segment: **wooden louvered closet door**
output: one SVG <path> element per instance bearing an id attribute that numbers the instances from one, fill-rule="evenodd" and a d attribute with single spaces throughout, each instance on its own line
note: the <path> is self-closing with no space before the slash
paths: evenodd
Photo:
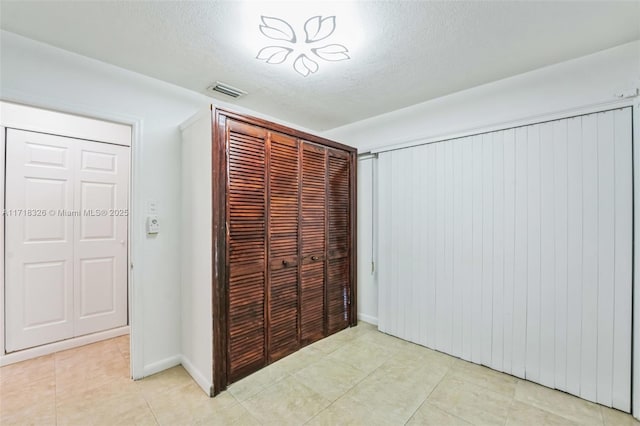
<path id="1" fill-rule="evenodd" d="M 265 300 L 265 277 L 267 256 L 266 249 L 266 176 L 265 164 L 267 131 L 262 128 L 229 120 L 228 125 L 228 179 L 227 183 L 228 263 L 228 296 L 227 300 L 228 324 L 227 348 L 228 354 L 227 372 L 230 383 L 266 365 Z"/>
<path id="2" fill-rule="evenodd" d="M 352 267 L 355 248 L 352 244 L 355 237 L 354 199 L 355 149 L 257 119 L 217 110 L 212 159 L 214 262 L 213 277 L 214 394 L 228 385 L 328 335 L 354 324 L 353 311 L 355 272 Z"/>
<path id="3" fill-rule="evenodd" d="M 324 287 L 325 265 L 326 215 L 326 149 L 322 147 L 303 142 L 302 164 L 301 227 L 301 295 L 300 299 L 301 343 L 306 344 L 316 341 L 325 336 L 324 321 Z"/>
<path id="4" fill-rule="evenodd" d="M 349 326 L 350 285 L 350 197 L 350 157 L 347 152 L 329 149 L 328 154 L 327 187 L 327 207 L 328 221 L 327 261 L 326 306 L 327 333 L 332 334 Z"/>
<path id="5" fill-rule="evenodd" d="M 270 138 L 269 171 L 269 235 L 268 312 L 268 331 L 269 361 L 273 362 L 299 349 L 298 328 L 298 243 L 299 221 L 299 193 L 300 185 L 298 140 L 278 133 L 273 133 Z"/>

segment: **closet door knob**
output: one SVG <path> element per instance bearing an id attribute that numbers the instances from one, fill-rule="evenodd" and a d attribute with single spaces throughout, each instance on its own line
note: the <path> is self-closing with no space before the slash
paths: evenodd
<path id="1" fill-rule="evenodd" d="M 286 260 L 282 260 L 282 263 L 285 267 L 288 266 L 288 261 Z"/>
<path id="2" fill-rule="evenodd" d="M 320 258 L 317 256 L 312 256 L 311 259 L 312 261 L 316 261 Z"/>

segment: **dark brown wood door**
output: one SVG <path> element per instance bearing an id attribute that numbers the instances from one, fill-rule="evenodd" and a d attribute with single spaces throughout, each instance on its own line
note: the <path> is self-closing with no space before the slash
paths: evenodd
<path id="1" fill-rule="evenodd" d="M 298 140 L 278 133 L 272 133 L 270 140 L 269 171 L 269 240 L 268 305 L 268 331 L 269 361 L 273 362 L 299 349 L 298 327 L 299 323 L 298 312 L 298 252 L 300 177 Z"/>
<path id="2" fill-rule="evenodd" d="M 300 297 L 301 343 L 306 344 L 316 341 L 324 336 L 324 296 L 326 225 L 326 160 L 327 150 L 322 147 L 303 142 L 302 164 L 301 227 L 301 293 Z"/>
<path id="3" fill-rule="evenodd" d="M 228 275 L 228 326 L 227 347 L 228 355 L 227 372 L 230 383 L 266 365 L 265 298 L 266 264 L 267 260 L 266 245 L 266 172 L 265 168 L 267 131 L 262 128 L 229 120 L 228 125 L 228 179 L 227 183 Z"/>
<path id="4" fill-rule="evenodd" d="M 355 149 L 262 120 L 216 109 L 212 157 L 213 213 L 213 281 L 214 393 L 218 393 L 228 385 L 297 350 L 355 322 L 355 271 L 352 266 L 355 255 Z"/>
<path id="5" fill-rule="evenodd" d="M 327 237 L 327 281 L 326 285 L 327 313 L 327 330 L 328 334 L 334 333 L 349 326 L 350 282 L 350 164 L 350 157 L 347 152 L 330 149 L 328 150 L 327 193 L 328 233 Z"/>

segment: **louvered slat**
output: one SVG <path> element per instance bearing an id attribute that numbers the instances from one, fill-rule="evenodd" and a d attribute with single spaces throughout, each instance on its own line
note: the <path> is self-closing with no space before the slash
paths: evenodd
<path id="1" fill-rule="evenodd" d="M 327 331 L 330 334 L 348 327 L 349 291 L 349 242 L 350 192 L 349 181 L 350 177 L 349 162 L 349 157 L 342 152 L 329 149 L 328 154 L 328 183 L 327 187 L 328 229 L 327 254 L 328 258 L 327 271 Z"/>
<path id="2" fill-rule="evenodd" d="M 269 300 L 269 361 L 273 362 L 297 350 L 299 346 L 298 335 L 298 237 L 299 191 L 298 144 L 294 138 L 275 133 L 271 135 L 269 174 L 269 234 L 270 265 Z"/>
<path id="3" fill-rule="evenodd" d="M 228 310 L 228 351 L 229 355 L 228 370 L 229 380 L 234 381 L 266 365 L 265 340 L 265 289 L 266 245 L 265 162 L 265 144 L 266 132 L 258 127 L 232 122 L 228 140 L 228 191 L 227 204 L 229 232 L 228 255 L 229 269 Z"/>
<path id="4" fill-rule="evenodd" d="M 324 272 L 326 233 L 325 215 L 326 211 L 326 149 L 303 142 L 301 209 L 302 218 L 301 231 L 301 253 L 302 257 L 301 280 L 301 305 L 300 309 L 301 323 L 301 340 L 303 344 L 310 343 L 324 337 Z"/>

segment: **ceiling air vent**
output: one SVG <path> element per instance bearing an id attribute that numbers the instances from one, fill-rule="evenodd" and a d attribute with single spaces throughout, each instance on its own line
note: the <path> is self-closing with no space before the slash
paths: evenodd
<path id="1" fill-rule="evenodd" d="M 216 83 L 208 88 L 207 90 L 211 92 L 217 92 L 234 98 L 238 98 L 243 96 L 247 94 L 247 92 L 224 83 L 216 81 Z"/>

